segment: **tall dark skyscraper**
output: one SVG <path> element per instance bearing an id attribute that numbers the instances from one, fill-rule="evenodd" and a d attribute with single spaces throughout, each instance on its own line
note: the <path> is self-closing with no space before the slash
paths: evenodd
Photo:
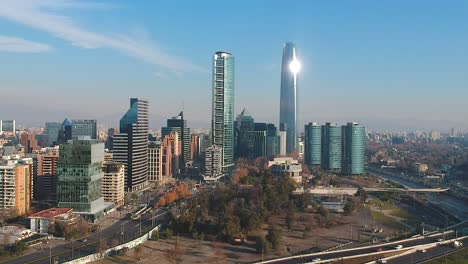
<path id="1" fill-rule="evenodd" d="M 148 101 L 140 98 L 130 98 L 130 108 L 120 120 L 120 133 L 114 135 L 113 148 L 113 157 L 114 161 L 125 165 L 125 190 L 128 192 L 137 192 L 143 190 L 148 186 L 147 175 L 147 170 L 148 164 L 147 160 L 148 146 Z"/>
<path id="2" fill-rule="evenodd" d="M 177 116 L 170 118 L 172 119 L 167 119 L 167 126 L 162 128 L 162 138 L 168 135 L 173 131 L 176 131 L 178 134 L 178 138 L 182 145 L 182 154 L 179 161 L 180 165 L 181 172 L 184 172 L 185 164 L 191 160 L 191 152 L 190 148 L 191 142 L 191 137 L 190 128 L 187 127 L 187 122 L 183 116 L 183 112 L 180 112 Z"/>
<path id="3" fill-rule="evenodd" d="M 234 127 L 233 123 L 234 119 L 234 57 L 228 52 L 219 51 L 215 53 L 213 61 L 213 88 L 212 111 L 211 141 L 212 145 L 222 148 L 222 163 L 223 173 L 230 174 L 234 166 Z"/>
<path id="4" fill-rule="evenodd" d="M 300 64 L 296 57 L 295 43 L 289 42 L 285 44 L 283 51 L 282 61 L 281 82 L 280 107 L 280 131 L 286 131 L 286 139 L 287 137 L 286 148 L 287 152 L 290 153 L 298 150 L 297 143 L 297 79 L 297 75 L 300 69 Z"/>

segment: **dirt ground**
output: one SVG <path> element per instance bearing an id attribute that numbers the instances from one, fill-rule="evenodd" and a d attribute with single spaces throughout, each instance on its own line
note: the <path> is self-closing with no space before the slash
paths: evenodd
<path id="1" fill-rule="evenodd" d="M 394 223 L 381 223 L 382 233 L 376 234 L 368 231 L 375 221 L 369 208 L 364 208 L 350 216 L 335 215 L 335 220 L 337 224 L 329 228 L 322 227 L 318 219 L 318 215 L 311 213 L 296 213 L 296 219 L 290 232 L 286 228 L 284 217 L 273 217 L 269 222 L 282 228 L 282 242 L 280 247 L 277 251 L 264 255 L 264 259 L 274 258 L 296 254 L 300 252 L 316 252 L 350 242 L 354 242 L 347 247 L 368 243 L 374 235 L 382 238 L 393 235 L 399 230 Z M 135 249 L 129 250 L 125 256 L 116 256 L 108 257 L 104 260 L 95 263 L 109 264 L 114 263 L 155 263 L 155 259 L 159 263 L 249 263 L 261 260 L 262 256 L 256 252 L 253 241 L 248 241 L 240 246 L 222 242 L 199 241 L 185 236 L 179 236 L 177 248 L 176 246 L 177 236 L 167 240 L 149 241 Z M 263 228 L 255 231 L 252 235 L 260 233 L 266 234 L 268 227 L 266 224 Z M 310 231 L 305 231 L 306 226 L 310 226 Z"/>

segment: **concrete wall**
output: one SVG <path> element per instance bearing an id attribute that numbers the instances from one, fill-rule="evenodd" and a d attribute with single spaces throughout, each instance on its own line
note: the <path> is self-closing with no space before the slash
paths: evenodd
<path id="1" fill-rule="evenodd" d="M 95 261 L 102 259 L 111 252 L 115 250 L 119 250 L 125 248 L 131 249 L 132 248 L 147 241 L 151 237 L 153 232 L 155 231 L 159 231 L 161 226 L 162 225 L 158 225 L 147 233 L 140 237 L 128 242 L 124 244 L 119 245 L 115 247 L 107 249 L 104 253 L 97 253 L 82 257 L 68 262 L 63 262 L 66 264 L 83 264 Z"/>

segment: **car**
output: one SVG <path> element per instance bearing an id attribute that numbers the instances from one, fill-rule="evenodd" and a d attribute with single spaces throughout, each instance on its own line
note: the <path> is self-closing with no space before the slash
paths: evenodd
<path id="1" fill-rule="evenodd" d="M 318 262 L 322 260 L 319 258 L 315 258 L 311 261 L 314 262 Z"/>
<path id="2" fill-rule="evenodd" d="M 401 245 L 397 245 L 393 248 L 398 250 L 403 248 L 403 246 Z"/>
<path id="3" fill-rule="evenodd" d="M 437 242 L 441 242 L 445 239 L 441 238 L 436 239 Z"/>
<path id="4" fill-rule="evenodd" d="M 84 243 L 88 241 L 85 237 L 84 239 L 80 240 L 80 241 Z"/>
<path id="5" fill-rule="evenodd" d="M 387 260 L 383 259 L 379 259 L 375 262 L 381 264 L 387 263 Z"/>
<path id="6" fill-rule="evenodd" d="M 427 252 L 426 249 L 418 249 L 417 252 L 422 253 L 426 253 Z"/>

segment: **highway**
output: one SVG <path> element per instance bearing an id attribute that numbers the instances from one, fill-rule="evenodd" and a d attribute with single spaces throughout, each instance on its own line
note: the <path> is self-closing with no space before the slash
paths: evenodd
<path id="1" fill-rule="evenodd" d="M 23 264 L 39 264 L 62 263 L 77 258 L 95 253 L 102 244 L 107 248 L 116 243 L 121 244 L 132 240 L 140 236 L 140 221 L 135 221 L 127 219 L 123 219 L 102 230 L 97 231 L 87 238 L 87 242 L 81 242 L 82 240 L 76 240 L 71 242 L 38 252 L 6 260 L 0 263 Z M 155 226 L 167 217 L 169 210 L 165 209 L 166 210 L 153 211 L 146 214 L 141 218 L 141 234 L 145 233 L 148 229 Z M 151 221 L 154 215 L 155 221 Z M 124 231 L 122 236 L 122 226 Z"/>
<path id="2" fill-rule="evenodd" d="M 450 244 L 446 244 L 427 249 L 425 253 L 417 252 L 406 255 L 399 257 L 388 259 L 387 264 L 405 264 L 418 263 L 446 255 L 453 252 L 464 249 L 466 250 L 468 243 L 468 238 L 460 240 L 464 245 L 460 248 L 456 249 Z"/>
<path id="3" fill-rule="evenodd" d="M 61 263 L 98 252 L 102 244 L 105 249 L 131 241 L 145 233 L 159 224 L 168 221 L 169 217 L 169 212 L 174 208 L 168 208 L 152 209 L 138 220 L 122 219 L 107 227 L 97 231 L 86 238 L 86 242 L 82 239 L 71 242 L 51 248 L 48 248 L 42 251 L 5 260 L 0 263 L 17 264 L 42 264 Z M 189 201 L 203 192 L 196 191 L 191 196 L 184 199 L 185 201 Z"/>
<path id="4" fill-rule="evenodd" d="M 376 245 L 364 247 L 333 251 L 331 252 L 321 252 L 285 258 L 283 258 L 265 261 L 263 263 L 287 264 L 296 263 L 310 263 L 313 259 L 319 258 L 322 260 L 343 258 L 343 257 L 359 255 L 372 253 L 388 250 L 394 250 L 396 245 L 402 245 L 404 249 L 408 247 L 432 243 L 436 242 L 436 238 L 443 238 L 444 236 L 443 234 L 439 234 L 429 237 L 421 237 L 412 239 L 408 239 L 399 241 Z M 451 239 L 455 238 L 455 232 L 447 232 L 444 239 Z M 375 257 L 378 259 L 378 255 Z"/>

